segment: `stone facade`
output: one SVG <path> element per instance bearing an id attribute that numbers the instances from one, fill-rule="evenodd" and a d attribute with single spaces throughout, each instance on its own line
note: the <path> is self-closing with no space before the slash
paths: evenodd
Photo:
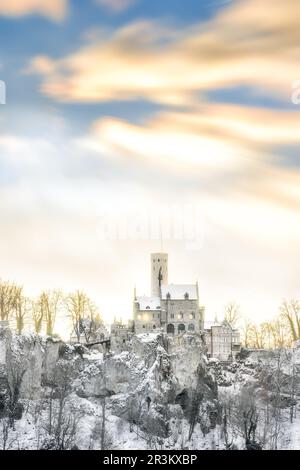
<path id="1" fill-rule="evenodd" d="M 164 253 L 156 253 L 151 255 L 151 281 L 152 297 L 143 296 L 138 297 L 135 292 L 133 313 L 134 321 L 134 329 L 136 333 L 152 332 L 161 329 L 169 334 L 176 335 L 185 332 L 199 332 L 203 330 L 204 312 L 204 308 L 199 306 L 199 293 L 197 284 L 186 284 L 176 285 L 167 283 L 168 277 L 168 255 Z"/>
<path id="2" fill-rule="evenodd" d="M 236 359 L 237 354 L 239 354 L 241 347 L 240 333 L 238 329 L 234 329 L 225 321 L 219 324 L 212 325 L 211 328 L 205 330 L 205 340 L 207 348 L 207 353 L 208 357 L 219 359 L 221 361 L 230 361 Z"/>
<path id="3" fill-rule="evenodd" d="M 127 324 L 122 323 L 122 321 L 115 321 L 111 326 L 111 332 L 110 336 L 111 346 L 111 351 L 117 354 L 123 351 L 128 351 L 129 346 L 129 342 L 132 336 L 133 332 L 133 322 L 131 321 Z"/>

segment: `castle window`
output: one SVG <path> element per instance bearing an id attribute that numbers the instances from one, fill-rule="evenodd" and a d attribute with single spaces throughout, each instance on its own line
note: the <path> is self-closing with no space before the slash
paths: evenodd
<path id="1" fill-rule="evenodd" d="M 153 325 L 153 329 L 156 329 L 156 325 Z"/>
<path id="2" fill-rule="evenodd" d="M 155 319 L 155 313 L 153 313 L 153 319 Z"/>
<path id="3" fill-rule="evenodd" d="M 190 319 L 195 319 L 195 314 L 196 313 L 192 312 L 191 313 L 189 316 Z"/>
<path id="4" fill-rule="evenodd" d="M 143 325 L 144 330 L 145 329 L 145 325 Z"/>
<path id="5" fill-rule="evenodd" d="M 189 299 L 189 294 L 187 291 L 184 295 L 184 297 L 186 300 Z"/>
<path id="6" fill-rule="evenodd" d="M 183 314 L 184 313 L 180 312 L 177 317 L 179 319 L 183 319 Z"/>
<path id="7" fill-rule="evenodd" d="M 169 316 L 173 319 L 174 319 L 174 315 L 173 313 Z"/>
<path id="8" fill-rule="evenodd" d="M 146 306 L 146 309 L 150 309 L 150 306 Z"/>
<path id="9" fill-rule="evenodd" d="M 194 331 L 195 329 L 194 323 L 193 325 L 192 323 L 188 325 L 188 330 L 190 331 Z"/>

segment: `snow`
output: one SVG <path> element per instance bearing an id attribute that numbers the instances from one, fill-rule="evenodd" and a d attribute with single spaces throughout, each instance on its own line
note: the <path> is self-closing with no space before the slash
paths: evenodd
<path id="1" fill-rule="evenodd" d="M 83 354 L 83 358 L 87 360 L 93 362 L 91 361 L 103 362 L 104 356 L 104 354 L 95 350 L 91 350 L 90 354 Z"/>
<path id="2" fill-rule="evenodd" d="M 167 296 L 168 292 L 171 296 L 171 299 L 178 300 L 185 300 L 185 296 L 186 292 L 189 296 L 189 300 L 196 300 L 198 299 L 197 290 L 197 285 L 195 284 L 170 284 L 168 285 L 164 285 L 161 287 L 162 299 L 167 300 Z"/>
<path id="3" fill-rule="evenodd" d="M 81 356 L 76 355 L 74 348 L 67 348 L 66 356 L 58 355 L 59 346 L 34 335 L 17 335 L 4 341 L 11 341 L 11 362 L 8 366 L 26 363 L 27 367 L 24 385 L 21 389 L 22 418 L 15 421 L 15 426 L 9 430 L 8 449 L 39 449 L 51 441 L 48 427 L 50 399 L 56 377 L 52 370 L 55 364 L 73 367 L 75 375 L 70 377 L 68 394 L 64 402 L 66 416 L 79 417 L 74 440 L 79 449 L 101 449 L 100 434 L 104 402 L 106 407 L 105 436 L 107 449 L 162 449 L 224 449 L 225 445 L 221 414 L 217 420 L 216 413 L 229 401 L 235 405 L 240 399 L 244 390 L 249 390 L 256 401 L 259 414 L 264 418 L 266 391 L 259 379 L 263 367 L 271 373 L 276 364 L 276 353 L 253 354 L 245 361 L 226 364 L 205 357 L 200 336 L 186 334 L 181 337 L 170 337 L 158 332 L 133 335 L 128 343 L 128 350 L 116 354 L 106 355 L 93 350 Z M 290 424 L 290 410 L 287 405 L 281 408 L 281 433 L 277 448 L 288 449 L 300 449 L 300 403 L 298 400 L 296 416 Z M 190 423 L 181 398 L 184 392 L 189 401 L 193 395 L 200 376 L 203 395 L 193 436 L 189 439 Z M 294 365 L 300 362 L 298 352 L 285 351 L 282 371 L 288 378 Z M 229 433 L 238 449 L 245 449 L 245 441 L 231 422 Z M 58 409 L 59 393 L 51 402 L 54 410 Z M 281 392 L 283 397 L 290 397 L 288 389 Z M 3 445 L 3 435 L 0 428 L 0 450 Z M 43 385 L 42 378 L 49 377 L 47 385 Z M 51 361 L 46 359 L 50 348 Z M 265 420 L 261 418 L 260 426 L 264 426 Z M 0 349 L 4 344 L 0 337 Z M 258 436 L 263 431 L 258 427 Z M 55 392 L 59 385 L 55 384 Z"/>
<path id="4" fill-rule="evenodd" d="M 141 342 L 146 343 L 151 343 L 157 341 L 157 338 L 158 334 L 154 333 L 144 333 L 136 335 L 136 339 L 137 337 Z"/>
<path id="5" fill-rule="evenodd" d="M 141 297 L 137 297 L 136 301 L 139 305 L 140 306 L 140 310 L 146 310 L 155 311 L 160 310 L 160 299 L 159 297 L 155 297 L 139 296 Z"/>

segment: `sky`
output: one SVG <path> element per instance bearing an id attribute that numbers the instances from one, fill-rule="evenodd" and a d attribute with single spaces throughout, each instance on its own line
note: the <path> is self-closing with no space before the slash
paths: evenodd
<path id="1" fill-rule="evenodd" d="M 299 297 L 300 260 L 300 131 L 300 2 L 296 0 L 136 0 L 0 0 L 0 79 L 6 85 L 6 103 L 0 106 L 0 277 L 22 283 L 28 295 L 37 295 L 41 289 L 60 288 L 67 292 L 82 288 L 90 295 L 107 321 L 117 317 L 130 318 L 134 285 L 141 295 L 150 291 L 150 253 L 162 250 L 169 253 L 169 281 L 176 283 L 199 283 L 200 302 L 205 306 L 207 321 L 222 316 L 226 303 L 236 300 L 244 316 L 258 322 L 275 316 L 283 298 Z"/>

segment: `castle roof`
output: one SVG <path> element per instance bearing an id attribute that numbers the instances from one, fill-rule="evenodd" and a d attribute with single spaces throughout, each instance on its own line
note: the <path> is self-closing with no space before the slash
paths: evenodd
<path id="1" fill-rule="evenodd" d="M 136 301 L 139 305 L 140 310 L 156 310 L 154 311 L 160 310 L 161 306 L 160 305 L 160 298 L 158 297 L 153 297 L 141 296 L 136 298 Z"/>
<path id="2" fill-rule="evenodd" d="M 197 285 L 195 284 L 168 284 L 170 285 L 165 285 L 161 287 L 161 297 L 164 301 L 168 298 L 168 294 L 170 295 L 170 299 L 179 300 L 183 300 L 187 298 L 191 300 L 197 300 L 198 298 L 197 289 Z"/>

